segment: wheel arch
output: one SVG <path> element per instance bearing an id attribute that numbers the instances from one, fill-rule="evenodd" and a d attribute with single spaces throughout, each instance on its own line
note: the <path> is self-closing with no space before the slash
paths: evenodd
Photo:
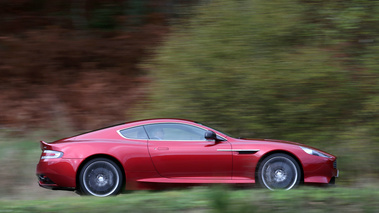
<path id="1" fill-rule="evenodd" d="M 122 175 L 122 190 L 124 190 L 126 182 L 126 174 L 124 168 L 118 159 L 112 156 L 104 154 L 96 154 L 86 158 L 86 159 L 81 162 L 76 172 L 76 178 L 75 182 L 77 191 L 79 188 L 79 179 L 80 173 L 86 163 L 94 159 L 99 158 L 105 158 L 112 161 L 118 166 L 121 171 Z"/>
<path id="2" fill-rule="evenodd" d="M 268 152 L 263 155 L 259 160 L 256 166 L 255 171 L 255 177 L 254 177 L 257 182 L 257 180 L 259 168 L 263 160 L 264 160 L 271 155 L 280 153 L 282 154 L 286 154 L 290 156 L 298 163 L 300 170 L 301 174 L 300 183 L 303 184 L 304 182 L 304 174 L 303 167 L 300 160 L 299 160 L 297 156 L 290 152 L 283 150 L 275 150 Z"/>

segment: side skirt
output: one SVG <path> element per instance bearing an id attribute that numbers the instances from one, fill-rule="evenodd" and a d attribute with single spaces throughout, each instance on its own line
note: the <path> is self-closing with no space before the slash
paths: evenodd
<path id="1" fill-rule="evenodd" d="M 154 183 L 188 183 L 188 184 L 192 183 L 196 184 L 205 183 L 233 183 L 238 184 L 238 183 L 242 184 L 247 183 L 255 183 L 255 180 L 246 178 L 232 179 L 215 179 L 209 178 L 203 177 L 205 178 L 195 178 L 197 179 L 189 178 L 149 178 L 141 179 L 137 180 L 137 182 Z"/>

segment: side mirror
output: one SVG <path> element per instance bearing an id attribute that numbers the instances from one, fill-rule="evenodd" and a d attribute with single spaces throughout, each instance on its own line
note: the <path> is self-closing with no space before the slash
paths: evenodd
<path id="1" fill-rule="evenodd" d="M 215 132 L 209 130 L 205 132 L 205 136 L 204 136 L 206 140 L 217 140 L 217 136 Z"/>

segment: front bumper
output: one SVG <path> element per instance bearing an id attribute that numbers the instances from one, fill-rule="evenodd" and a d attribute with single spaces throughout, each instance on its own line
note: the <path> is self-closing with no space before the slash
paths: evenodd
<path id="1" fill-rule="evenodd" d="M 327 184 L 331 182 L 333 178 L 334 179 L 339 176 L 339 170 L 337 169 L 337 165 L 336 158 L 332 159 L 323 158 L 317 157 L 312 157 L 303 165 L 304 167 L 304 183 L 316 183 Z"/>

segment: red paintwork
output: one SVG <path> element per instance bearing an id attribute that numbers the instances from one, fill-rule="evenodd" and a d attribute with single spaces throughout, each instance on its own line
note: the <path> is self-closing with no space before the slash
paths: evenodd
<path id="1" fill-rule="evenodd" d="M 41 142 L 41 149 L 60 151 L 64 153 L 63 158 L 53 159 L 41 159 L 37 166 L 37 175 L 43 174 L 49 178 L 54 184 L 39 183 L 42 187 L 59 189 L 64 188 L 75 189 L 77 176 L 82 165 L 90 158 L 98 156 L 107 156 L 121 165 L 125 175 L 126 189 L 149 189 L 160 183 L 177 183 L 190 184 L 213 183 L 244 183 L 248 184 L 255 183 L 255 174 L 258 162 L 271 153 L 276 152 L 282 152 L 292 155 L 299 163 L 302 169 L 304 183 L 329 183 L 331 179 L 337 175 L 337 169 L 332 167 L 336 157 L 327 153 L 320 151 L 331 158 L 320 157 L 307 154 L 299 147 L 300 144 L 290 142 L 270 140 L 247 140 L 231 138 L 224 134 L 202 125 L 191 121 L 178 119 L 154 119 L 127 123 L 112 127 L 60 140 L 50 143 Z M 165 122 L 187 124 L 214 131 L 218 135 L 226 139 L 226 141 L 217 142 L 205 141 L 169 141 L 126 139 L 116 131 L 131 127 L 154 123 L 167 123 Z M 240 154 L 236 151 L 216 151 L 219 149 L 231 149 L 235 150 L 252 149 L 260 149 L 255 154 Z"/>

